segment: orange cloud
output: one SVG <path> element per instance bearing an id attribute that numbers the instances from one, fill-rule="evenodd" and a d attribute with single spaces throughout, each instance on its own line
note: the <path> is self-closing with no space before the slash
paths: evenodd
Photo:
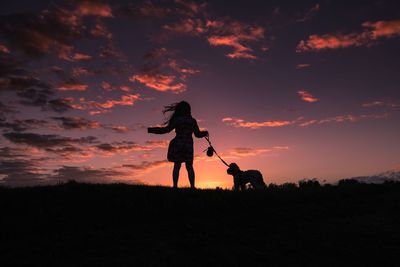
<path id="1" fill-rule="evenodd" d="M 66 83 L 62 83 L 57 86 L 57 89 L 61 91 L 83 91 L 87 90 L 88 86 L 89 85 L 81 83 L 75 82 L 64 82 Z"/>
<path id="2" fill-rule="evenodd" d="M 108 17 L 112 17 L 112 11 L 111 7 L 107 4 L 95 1 L 83 1 L 77 6 L 76 10 L 79 15 L 84 16 L 91 16 Z"/>
<path id="3" fill-rule="evenodd" d="M 131 106 L 135 104 L 136 102 L 137 101 L 141 99 L 140 96 L 140 94 L 126 94 L 128 95 L 123 95 L 120 100 L 107 100 L 106 102 L 100 103 L 94 101 L 90 101 L 89 104 L 90 106 L 94 108 L 105 109 L 109 109 L 113 107 L 118 105 L 127 106 Z M 97 111 L 100 112 L 102 111 Z"/>
<path id="4" fill-rule="evenodd" d="M 223 122 L 229 125 L 240 128 L 244 128 L 257 129 L 267 127 L 281 127 L 290 125 L 294 123 L 293 121 L 281 120 L 275 120 L 260 122 L 247 122 L 242 119 L 236 118 L 232 118 L 228 117 L 222 119 Z"/>
<path id="5" fill-rule="evenodd" d="M 301 40 L 296 49 L 296 52 L 301 52 L 315 50 L 333 49 L 344 48 L 354 46 L 361 46 L 366 44 L 368 40 L 367 34 L 349 33 L 351 34 L 335 34 L 315 35 L 310 35 L 307 41 Z"/>
<path id="6" fill-rule="evenodd" d="M 387 21 L 367 22 L 363 23 L 362 26 L 369 28 L 373 39 L 377 39 L 382 37 L 389 38 L 398 35 L 400 35 L 400 20 L 394 20 L 392 21 Z"/>
<path id="7" fill-rule="evenodd" d="M 305 90 L 302 90 L 298 91 L 298 94 L 303 101 L 311 103 L 319 101 L 319 99 L 312 95 L 312 94 Z"/>
<path id="8" fill-rule="evenodd" d="M 200 71 L 193 68 L 183 66 L 184 60 L 177 60 L 175 53 L 170 51 L 165 48 L 159 48 L 157 49 L 153 49 L 144 56 L 144 62 L 137 74 L 131 76 L 129 80 L 132 82 L 137 82 L 142 84 L 149 88 L 159 91 L 171 91 L 175 93 L 179 93 L 186 90 L 186 79 L 190 76 L 200 72 Z"/>
<path id="9" fill-rule="evenodd" d="M 227 57 L 234 59 L 255 59 L 256 57 L 252 52 L 253 50 L 248 46 L 243 43 L 251 41 L 257 41 L 264 38 L 265 29 L 261 27 L 254 27 L 241 23 L 237 22 L 225 23 L 221 21 L 208 21 L 206 25 L 212 28 L 214 32 L 208 39 L 209 44 L 213 46 L 227 46 L 232 48 L 234 50 L 230 53 L 226 54 Z"/>
<path id="10" fill-rule="evenodd" d="M 133 82 L 136 81 L 145 85 L 150 88 L 154 89 L 158 91 L 169 91 L 178 92 L 176 93 L 182 92 L 186 90 L 186 85 L 180 82 L 176 82 L 176 78 L 174 75 L 154 74 L 137 74 L 132 76 L 129 80 Z"/>
<path id="11" fill-rule="evenodd" d="M 307 40 L 301 40 L 296 49 L 296 52 L 315 51 L 329 49 L 334 49 L 351 47 L 366 46 L 371 45 L 374 41 L 380 38 L 390 38 L 395 36 L 400 35 L 400 20 L 394 20 L 392 21 L 365 22 L 361 25 L 365 28 L 362 32 L 345 34 L 340 33 L 319 35 L 310 35 Z"/>

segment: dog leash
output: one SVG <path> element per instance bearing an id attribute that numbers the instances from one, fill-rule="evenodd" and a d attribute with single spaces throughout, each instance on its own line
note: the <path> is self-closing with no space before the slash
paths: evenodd
<path id="1" fill-rule="evenodd" d="M 209 144 L 209 147 L 205 150 L 202 152 L 207 151 L 207 156 L 212 157 L 213 155 L 214 152 L 215 154 L 221 161 L 221 162 L 229 168 L 229 164 L 226 163 L 217 152 L 213 146 L 212 145 L 210 140 L 208 136 L 205 137 L 205 138 Z"/>

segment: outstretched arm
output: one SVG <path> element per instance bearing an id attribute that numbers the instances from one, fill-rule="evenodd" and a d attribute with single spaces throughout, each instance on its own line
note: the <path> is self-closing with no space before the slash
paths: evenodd
<path id="1" fill-rule="evenodd" d="M 195 137 L 200 138 L 204 137 L 209 135 L 208 131 L 200 131 L 199 127 L 198 126 L 197 121 L 195 122 L 194 133 Z"/>
<path id="2" fill-rule="evenodd" d="M 173 125 L 169 124 L 167 126 L 163 127 L 149 127 L 148 129 L 148 133 L 159 134 L 165 134 L 170 132 L 174 129 Z"/>

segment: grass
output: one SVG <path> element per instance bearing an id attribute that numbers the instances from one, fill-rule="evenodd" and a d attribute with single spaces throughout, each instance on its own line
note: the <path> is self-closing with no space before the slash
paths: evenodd
<path id="1" fill-rule="evenodd" d="M 0 207 L 1 211 L 0 228 L 0 253 L 2 265 L 10 264 L 21 265 L 34 264 L 42 266 L 108 265 L 123 266 L 202 266 L 206 265 L 292 266 L 399 266 L 400 246 L 400 183 L 388 183 L 380 185 L 353 184 L 338 186 L 272 186 L 262 192 L 234 192 L 226 190 L 197 190 L 125 185 L 121 184 L 103 185 L 68 183 L 63 185 L 23 188 L 0 188 Z"/>

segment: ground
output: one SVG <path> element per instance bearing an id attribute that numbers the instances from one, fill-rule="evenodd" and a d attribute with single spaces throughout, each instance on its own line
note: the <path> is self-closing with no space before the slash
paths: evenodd
<path id="1" fill-rule="evenodd" d="M 400 250 L 400 183 L 388 183 L 381 185 L 306 186 L 301 188 L 290 186 L 271 187 L 261 192 L 234 192 L 227 190 L 206 190 L 174 189 L 163 187 L 133 186 L 119 184 L 109 185 L 97 185 L 69 183 L 63 185 L 27 188 L 0 188 L 0 204 L 1 212 L 0 231 L 1 235 L 0 252 L 2 266 L 10 265 L 71 266 L 85 265 L 144 266 L 204 266 L 208 265 L 243 266 L 399 266 Z"/>

